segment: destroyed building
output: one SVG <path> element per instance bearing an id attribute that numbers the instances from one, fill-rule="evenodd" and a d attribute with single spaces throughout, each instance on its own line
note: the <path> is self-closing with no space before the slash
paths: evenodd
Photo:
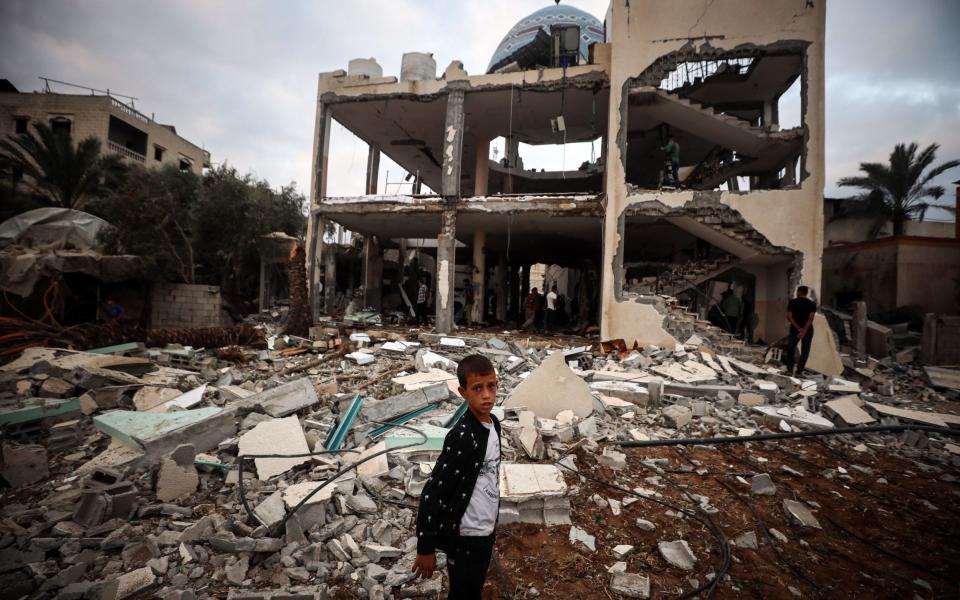
<path id="1" fill-rule="evenodd" d="M 786 333 L 785 306 L 796 284 L 820 289 L 823 228 L 824 3 L 759 3 L 747 0 L 717 4 L 693 4 L 648 0 L 612 3 L 603 21 L 567 4 L 546 7 L 518 21 L 494 51 L 486 74 L 468 74 L 456 60 L 439 75 L 431 54 L 405 53 L 399 77 L 385 75 L 374 59 L 353 59 L 347 69 L 319 74 L 308 239 L 308 268 L 314 316 L 335 311 L 335 298 L 346 291 L 339 246 L 319 234 L 331 222 L 363 236 L 362 278 L 354 276 L 366 307 L 403 310 L 416 289 L 417 270 L 406 264 L 409 239 L 436 239 L 436 249 L 421 250 L 437 262 L 430 276 L 438 332 L 450 332 L 464 274 L 471 277 L 477 296 L 474 321 L 506 321 L 519 315 L 534 264 L 562 268 L 558 291 L 579 304 L 588 321 L 601 325 L 602 337 L 649 343 L 670 343 L 652 295 L 672 294 L 702 314 L 724 289 L 735 287 L 751 300 L 759 319 L 756 336 L 773 341 Z M 336 121 L 369 145 L 365 196 L 329 197 L 327 190 L 331 121 Z M 535 172 L 523 167 L 524 146 L 562 146 L 578 142 L 597 142 L 600 154 L 580 165 Z M 378 195 L 377 176 L 380 155 L 386 155 L 408 172 L 410 193 Z M 662 187 L 663 147 L 671 135 L 679 143 L 682 190 Z M 780 122 L 783 103 L 799 106 L 799 122 Z M 490 150 L 492 142 L 504 144 L 504 158 L 493 161 Z M 385 251 L 390 257 L 393 276 L 385 276 Z M 382 306 L 388 293 L 395 304 Z"/>

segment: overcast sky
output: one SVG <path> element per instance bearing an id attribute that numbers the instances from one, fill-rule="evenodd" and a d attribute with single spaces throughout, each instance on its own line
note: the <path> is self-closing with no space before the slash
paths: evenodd
<path id="1" fill-rule="evenodd" d="M 267 180 L 275 187 L 294 181 L 302 192 L 308 192 L 317 73 L 344 68 L 353 57 L 375 57 L 388 75 L 398 75 L 402 52 L 432 51 L 440 74 L 451 60 L 461 60 L 470 74 L 484 73 L 493 50 L 514 21 L 550 3 L 546 0 L 487 0 L 474 2 L 438 0 L 267 1 L 223 0 L 3 0 L 0 4 L 0 78 L 10 79 L 22 92 L 41 88 L 40 75 L 136 96 L 138 109 L 174 126 L 182 136 L 211 150 L 214 162 L 224 161 Z M 885 161 L 896 142 L 941 143 L 938 162 L 960 157 L 960 0 L 833 0 L 828 3 L 826 65 L 827 93 L 826 154 L 827 196 L 849 195 L 835 184 L 840 177 L 855 174 L 860 161 Z M 362 194 L 366 147 L 334 123 L 329 194 Z M 578 0 L 568 2 L 603 19 L 609 0 Z M 954 198 L 950 181 L 960 180 L 960 168 L 937 181 L 948 188 L 946 199 Z M 380 181 L 391 168 L 390 181 L 399 180 L 399 168 L 384 160 Z M 567 166 L 579 161 L 567 154 Z"/>

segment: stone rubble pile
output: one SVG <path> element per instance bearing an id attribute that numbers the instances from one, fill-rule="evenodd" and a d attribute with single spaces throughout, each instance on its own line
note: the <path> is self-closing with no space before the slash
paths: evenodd
<path id="1" fill-rule="evenodd" d="M 489 356 L 501 380 L 496 411 L 504 427 L 500 527 L 516 522 L 568 528 L 571 547 L 612 556 L 610 590 L 627 598 L 650 597 L 649 574 L 627 572 L 631 540 L 602 548 L 594 529 L 575 526 L 572 517 L 587 504 L 617 513 L 636 497 L 621 500 L 583 493 L 577 469 L 608 469 L 614 479 L 632 460 L 617 442 L 726 436 L 871 424 L 912 423 L 958 426 L 960 417 L 923 410 L 925 404 L 955 393 L 927 387 L 916 368 L 888 359 L 859 364 L 844 356 L 845 372 L 792 377 L 750 348 L 737 356 L 718 351 L 696 334 L 672 348 L 627 348 L 622 343 L 561 346 L 512 336 L 458 337 L 370 328 L 348 332 L 331 323 L 311 329 L 311 339 L 271 335 L 268 350 L 234 349 L 229 360 L 216 351 L 178 347 L 85 352 L 33 347 L 0 369 L 0 424 L 3 428 L 0 528 L 0 583 L 9 597 L 121 599 L 144 594 L 160 598 L 328 598 L 341 593 L 368 598 L 440 597 L 445 573 L 426 581 L 413 581 L 416 503 L 449 429 L 465 410 L 455 374 L 458 361 L 472 352 Z M 893 447 L 946 469 L 960 465 L 960 448 L 944 436 L 909 431 L 902 434 L 873 433 L 846 439 L 858 453 Z M 666 562 L 682 570 L 693 569 L 698 559 L 686 542 L 665 535 L 657 548 Z M 784 499 L 784 525 L 820 527 L 813 510 L 800 500 Z M 776 495 L 776 481 L 768 473 L 740 481 L 753 494 Z M 734 539 L 737 548 L 757 547 L 755 531 Z M 703 511 L 716 511 L 706 497 L 698 496 Z M 639 518 L 637 527 L 654 532 L 655 524 Z M 574 450 L 592 461 L 578 466 Z M 636 488 L 639 495 L 658 495 L 655 489 Z M 652 476 L 650 488 L 664 485 Z"/>

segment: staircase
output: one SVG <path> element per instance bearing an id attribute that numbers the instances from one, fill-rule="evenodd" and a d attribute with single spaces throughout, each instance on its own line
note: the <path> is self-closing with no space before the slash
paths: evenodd
<path id="1" fill-rule="evenodd" d="M 728 254 L 720 258 L 714 259 L 697 260 L 681 264 L 660 277 L 660 293 L 668 295 L 675 296 L 688 289 L 717 276 L 733 267 L 740 262 L 736 257 Z"/>
<path id="2" fill-rule="evenodd" d="M 664 328 L 680 342 L 684 342 L 695 334 L 700 337 L 717 353 L 754 362 L 762 362 L 766 349 L 761 346 L 751 346 L 729 333 L 699 318 L 697 313 L 687 311 L 687 308 L 681 305 L 674 299 L 669 299 L 667 303 L 667 310 L 664 322 Z"/>

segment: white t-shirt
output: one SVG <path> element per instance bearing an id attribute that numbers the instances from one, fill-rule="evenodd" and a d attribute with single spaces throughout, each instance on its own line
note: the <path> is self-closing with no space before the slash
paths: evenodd
<path id="1" fill-rule="evenodd" d="M 556 301 L 558 296 L 555 292 L 551 291 L 546 295 L 547 309 L 552 310 L 556 310 Z"/>
<path id="2" fill-rule="evenodd" d="M 499 483 L 500 449 L 499 438 L 492 423 L 481 423 L 489 430 L 485 457 L 468 506 L 462 517 L 459 532 L 461 536 L 486 536 L 492 534 L 494 530 L 499 509 Z"/>

